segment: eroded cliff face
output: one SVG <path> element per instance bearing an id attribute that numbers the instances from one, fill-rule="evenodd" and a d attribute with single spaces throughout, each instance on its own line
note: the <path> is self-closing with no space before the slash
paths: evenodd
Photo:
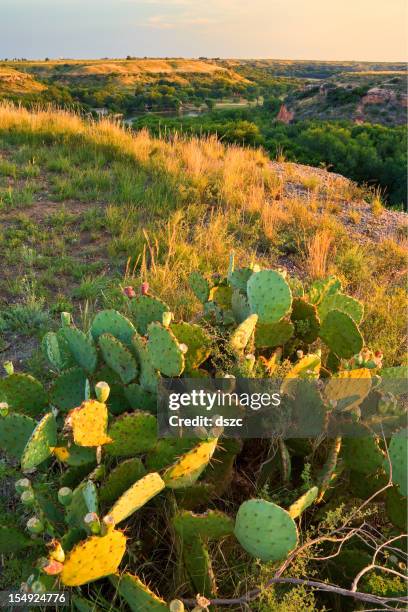
<path id="1" fill-rule="evenodd" d="M 373 87 L 362 98 L 356 109 L 355 116 L 355 123 L 361 123 L 365 118 L 365 113 L 372 107 L 379 106 L 390 109 L 407 108 L 408 106 L 408 95 L 404 93 L 397 93 L 394 91 L 384 88 Z"/>
<path id="2" fill-rule="evenodd" d="M 276 120 L 283 123 L 288 124 L 294 119 L 294 112 L 288 109 L 285 104 L 282 104 L 280 108 L 279 112 L 276 118 Z"/>

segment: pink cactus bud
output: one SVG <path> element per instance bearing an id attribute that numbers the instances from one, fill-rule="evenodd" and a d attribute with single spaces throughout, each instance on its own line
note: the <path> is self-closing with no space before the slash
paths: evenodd
<path id="1" fill-rule="evenodd" d="M 149 284 L 147 282 L 143 282 L 141 285 L 141 294 L 144 296 L 148 294 L 149 288 Z"/>
<path id="2" fill-rule="evenodd" d="M 133 287 L 131 286 L 126 286 L 123 290 L 123 294 L 129 298 L 130 299 L 136 297 L 136 294 Z"/>
<path id="3" fill-rule="evenodd" d="M 53 559 L 50 559 L 48 564 L 42 568 L 43 572 L 47 574 L 48 575 L 56 575 L 61 573 L 63 569 L 63 564 Z"/>

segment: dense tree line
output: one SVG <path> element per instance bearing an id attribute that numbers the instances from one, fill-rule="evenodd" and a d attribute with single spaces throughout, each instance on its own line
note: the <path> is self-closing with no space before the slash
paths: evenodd
<path id="1" fill-rule="evenodd" d="M 389 127 L 367 123 L 358 125 L 345 121 L 338 122 L 300 121 L 288 125 L 276 122 L 273 118 L 279 105 L 279 100 L 270 99 L 264 108 L 212 112 L 198 117 L 184 117 L 169 119 L 147 116 L 141 118 L 134 123 L 135 128 L 147 127 L 156 134 L 174 130 L 195 134 L 217 134 L 222 140 L 251 146 L 263 146 L 273 158 L 282 153 L 286 159 L 314 166 L 324 166 L 362 184 L 380 187 L 388 203 L 394 205 L 407 204 L 406 168 L 407 164 L 407 135 L 404 127 Z"/>

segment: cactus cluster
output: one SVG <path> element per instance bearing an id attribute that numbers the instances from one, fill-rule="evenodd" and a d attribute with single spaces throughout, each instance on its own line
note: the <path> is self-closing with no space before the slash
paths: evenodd
<path id="1" fill-rule="evenodd" d="M 361 303 L 343 293 L 339 279 L 331 277 L 303 289 L 292 284 L 282 272 L 252 266 L 236 270 L 232 257 L 228 275 L 211 282 L 197 271 L 190 275 L 190 288 L 202 304 L 202 315 L 193 322 L 176 321 L 167 305 L 144 288 L 138 298 L 129 290 L 126 316 L 114 310 L 99 311 L 86 332 L 75 327 L 70 317 L 64 314 L 59 331 L 46 333 L 42 345 L 50 364 L 51 387 L 47 388 L 28 374 L 15 373 L 9 363 L 0 384 L 0 449 L 21 466 L 22 474 L 15 488 L 29 515 L 25 532 L 0 529 L 0 553 L 11 553 L 28 546 L 38 547 L 40 560 L 25 586 L 30 589 L 83 585 L 106 577 L 131 610 L 176 610 L 180 602 L 167 603 L 137 575 L 120 571 L 135 555 L 127 553 L 133 537 L 131 527 L 138 524 L 138 539 L 149 526 L 149 512 L 160 519 L 160 530 L 175 541 L 168 554 L 182 561 L 181 584 L 190 584 L 190 593 L 214 597 L 218 588 L 211 551 L 214 545 L 240 546 L 250 555 L 263 561 L 282 562 L 298 544 L 298 517 L 329 498 L 342 470 L 349 470 L 351 483 L 353 475 L 383 478 L 386 472 L 384 447 L 367 429 L 358 439 L 321 441 L 317 450 L 308 440 L 279 440 L 277 456 L 266 457 L 259 469 L 259 481 L 270 483 L 274 472 L 285 486 L 291 481 L 292 461 L 313 457 L 312 484 L 295 488 L 290 502 L 282 505 L 260 497 L 256 487 L 247 495 L 237 475 L 236 457 L 242 458 L 242 442 L 216 433 L 201 439 L 157 438 L 156 397 L 160 377 L 283 377 L 282 392 L 302 393 L 303 402 L 321 406 L 322 420 L 328 407 L 339 406 L 356 414 L 374 386 L 378 402 L 391 402 L 390 372 L 381 379 L 381 358 L 364 347 L 359 326 L 364 315 Z M 402 509 L 407 497 L 406 431 L 395 433 L 390 442 L 393 486 L 387 493 L 386 505 L 391 521 L 399 528 L 404 522 Z M 312 379 L 327 378 L 324 393 L 295 386 L 299 379 Z M 227 488 L 238 487 L 227 504 L 219 504 Z M 76 595 L 73 600 L 78 610 L 86 609 L 86 600 Z M 44 486 L 44 474 L 51 474 L 52 487 Z"/>

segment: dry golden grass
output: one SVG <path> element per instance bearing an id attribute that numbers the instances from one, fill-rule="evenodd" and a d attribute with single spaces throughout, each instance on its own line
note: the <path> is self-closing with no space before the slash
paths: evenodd
<path id="1" fill-rule="evenodd" d="M 327 228 L 323 228 L 316 233 L 308 242 L 307 247 L 307 257 L 305 263 L 310 277 L 314 279 L 324 278 L 327 274 L 328 270 L 328 260 L 330 251 L 334 241 L 332 232 Z"/>
<path id="2" fill-rule="evenodd" d="M 0 93 L 11 94 L 37 93 L 46 89 L 46 86 L 38 82 L 30 75 L 8 67 L 0 66 Z"/>

